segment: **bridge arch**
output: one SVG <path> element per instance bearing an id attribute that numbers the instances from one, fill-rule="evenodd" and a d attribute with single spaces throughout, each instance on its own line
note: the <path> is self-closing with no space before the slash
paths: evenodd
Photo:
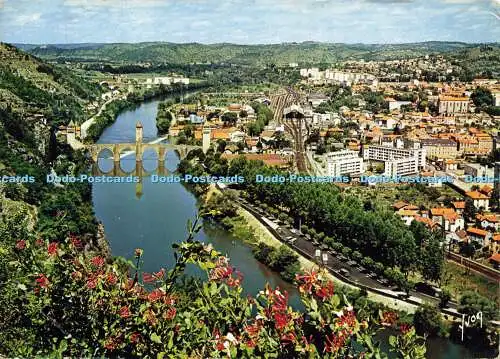
<path id="1" fill-rule="evenodd" d="M 124 144 L 115 149 L 115 157 L 118 150 L 119 168 L 123 173 L 128 174 L 134 171 L 136 167 L 136 155 L 135 146 L 132 144 Z"/>
<path id="2" fill-rule="evenodd" d="M 102 148 L 101 148 L 97 154 L 97 158 L 96 162 L 95 162 L 99 169 L 102 173 L 107 174 L 112 172 L 114 168 L 114 160 L 113 162 L 114 154 L 112 148 L 106 147 Z"/>

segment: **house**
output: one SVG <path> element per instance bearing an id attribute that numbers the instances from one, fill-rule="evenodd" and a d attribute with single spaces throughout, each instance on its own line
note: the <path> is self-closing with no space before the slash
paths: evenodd
<path id="1" fill-rule="evenodd" d="M 452 205 L 455 210 L 458 214 L 462 214 L 465 208 L 465 201 L 459 201 L 455 202 L 452 202 Z"/>
<path id="2" fill-rule="evenodd" d="M 494 254 L 498 254 L 500 250 L 500 233 L 495 233 L 492 238 L 492 239 L 490 243 L 490 252 Z"/>
<path id="3" fill-rule="evenodd" d="M 500 254 L 498 253 L 496 254 L 495 254 L 489 258 L 490 263 L 492 263 L 495 269 L 498 269 L 500 265 Z"/>
<path id="4" fill-rule="evenodd" d="M 395 209 L 397 211 L 404 209 L 405 207 L 409 205 L 410 204 L 404 201 L 398 201 L 392 205 L 393 209 Z"/>
<path id="5" fill-rule="evenodd" d="M 465 229 L 465 223 L 463 218 L 457 214 L 453 208 L 437 207 L 430 210 L 433 221 L 442 226 L 443 226 L 446 231 L 456 232 L 458 230 Z"/>
<path id="6" fill-rule="evenodd" d="M 238 130 L 233 132 L 232 132 L 229 134 L 231 143 L 232 142 L 235 143 L 244 141 L 246 134 L 243 132 Z"/>
<path id="7" fill-rule="evenodd" d="M 318 106 L 323 103 L 328 101 L 329 99 L 328 97 L 322 94 L 310 94 L 308 97 L 308 101 L 310 105 L 314 107 Z"/>
<path id="8" fill-rule="evenodd" d="M 487 229 L 492 228 L 496 231 L 500 230 L 500 220 L 498 216 L 493 214 L 481 215 L 483 214 L 476 214 L 476 219 L 480 222 L 483 229 Z"/>
<path id="9" fill-rule="evenodd" d="M 485 230 L 473 227 L 468 227 L 467 232 L 469 236 L 469 238 L 479 243 L 482 247 L 487 246 L 488 246 L 492 237 L 491 233 Z"/>
<path id="10" fill-rule="evenodd" d="M 489 200 L 490 198 L 486 195 L 478 191 L 471 191 L 465 193 L 466 197 L 470 198 L 473 202 L 474 206 L 478 209 L 483 208 L 484 210 L 488 210 L 489 206 Z"/>
<path id="11" fill-rule="evenodd" d="M 404 223 L 408 226 L 410 226 L 413 221 L 418 214 L 418 211 L 416 210 L 407 210 L 403 209 L 396 212 L 400 217 Z"/>
<path id="12" fill-rule="evenodd" d="M 431 230 L 436 228 L 440 225 L 433 221 L 429 218 L 423 217 L 418 215 L 413 218 L 418 222 L 420 222 L 427 226 Z"/>

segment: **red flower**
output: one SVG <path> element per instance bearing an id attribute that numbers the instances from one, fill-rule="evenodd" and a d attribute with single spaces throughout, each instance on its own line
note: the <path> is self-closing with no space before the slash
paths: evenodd
<path id="1" fill-rule="evenodd" d="M 294 333 L 290 332 L 289 333 L 283 334 L 280 339 L 283 344 L 287 345 L 296 342 L 296 337 Z"/>
<path id="2" fill-rule="evenodd" d="M 316 286 L 318 279 L 318 277 L 317 272 L 313 271 L 309 272 L 302 275 L 297 274 L 296 276 L 296 280 L 299 284 L 299 289 L 300 293 L 305 293 L 310 294 L 313 286 Z"/>
<path id="3" fill-rule="evenodd" d="M 163 297 L 164 293 L 161 289 L 155 289 L 148 295 L 147 299 L 151 302 L 155 302 Z"/>
<path id="4" fill-rule="evenodd" d="M 49 281 L 47 277 L 43 274 L 38 274 L 38 276 L 36 280 L 36 283 L 42 288 L 47 288 L 49 284 Z"/>
<path id="5" fill-rule="evenodd" d="M 44 241 L 40 238 L 38 238 L 35 242 L 36 245 L 40 247 L 44 245 Z"/>
<path id="6" fill-rule="evenodd" d="M 250 339 L 245 342 L 246 346 L 250 348 L 255 348 L 256 346 L 256 342 L 252 339 Z"/>
<path id="7" fill-rule="evenodd" d="M 257 338 L 262 328 L 262 324 L 261 321 L 257 321 L 253 323 L 253 324 L 245 326 L 244 330 L 250 338 Z"/>
<path id="8" fill-rule="evenodd" d="M 176 317 L 176 308 L 174 307 L 170 307 L 167 311 L 164 319 L 171 320 Z"/>
<path id="9" fill-rule="evenodd" d="M 226 279 L 230 277 L 233 272 L 233 268 L 229 266 L 225 266 L 227 267 L 217 267 L 211 270 L 209 274 L 209 279 L 214 281 L 218 281 Z"/>
<path id="10" fill-rule="evenodd" d="M 329 353 L 337 352 L 340 349 L 345 346 L 345 344 L 348 338 L 348 334 L 344 329 L 336 334 L 332 332 L 331 336 L 326 336 L 325 347 L 325 351 Z"/>
<path id="11" fill-rule="evenodd" d="M 56 256 L 57 254 L 58 244 L 56 242 L 53 242 L 49 243 L 47 251 L 50 256 Z"/>
<path id="12" fill-rule="evenodd" d="M 121 341 L 119 337 L 115 336 L 114 336 L 112 337 L 111 337 L 106 340 L 105 347 L 106 349 L 111 351 L 115 350 L 120 342 Z"/>
<path id="13" fill-rule="evenodd" d="M 91 259 L 91 264 L 98 268 L 102 267 L 104 264 L 104 260 L 103 258 L 99 256 L 96 256 Z"/>
<path id="14" fill-rule="evenodd" d="M 279 330 L 280 330 L 286 327 L 288 324 L 290 318 L 289 315 L 281 313 L 276 313 L 274 314 L 275 328 Z"/>
<path id="15" fill-rule="evenodd" d="M 146 283 L 151 283 L 155 282 L 155 278 L 149 273 L 144 272 L 142 275 L 143 277 L 143 282 Z"/>
<path id="16" fill-rule="evenodd" d="M 412 328 L 413 327 L 405 323 L 404 323 L 399 326 L 399 330 L 400 330 L 402 334 L 407 334 Z"/>
<path id="17" fill-rule="evenodd" d="M 124 306 L 120 308 L 119 313 L 120 317 L 125 318 L 131 317 L 130 316 L 131 314 L 128 306 Z"/>
<path id="18" fill-rule="evenodd" d="M 71 234 L 70 239 L 71 243 L 73 247 L 79 249 L 83 247 L 83 246 L 80 240 L 75 236 L 72 236 Z"/>
<path id="19" fill-rule="evenodd" d="M 154 279 L 158 280 L 162 280 L 166 272 L 164 268 L 162 268 L 159 272 L 153 273 L 153 275 Z"/>
<path id="20" fill-rule="evenodd" d="M 138 343 L 141 338 L 141 335 L 137 332 L 135 332 L 130 335 L 130 341 L 133 343 Z"/>
<path id="21" fill-rule="evenodd" d="M 315 291 L 316 296 L 317 296 L 324 301 L 327 300 L 333 296 L 334 292 L 334 286 L 332 281 L 328 281 L 328 283 L 324 286 L 319 287 L 321 288 L 316 289 L 316 293 Z"/>
<path id="22" fill-rule="evenodd" d="M 17 241 L 15 246 L 17 250 L 22 250 L 26 248 L 26 241 L 24 240 L 21 240 Z"/>
<path id="23" fill-rule="evenodd" d="M 347 310 L 345 314 L 344 312 L 340 317 L 338 322 L 340 326 L 343 326 L 348 328 L 352 328 L 356 323 L 356 317 L 354 311 L 350 310 Z"/>
<path id="24" fill-rule="evenodd" d="M 94 289 L 97 285 L 97 279 L 96 277 L 92 277 L 88 279 L 86 284 L 87 288 L 92 289 Z"/>
<path id="25" fill-rule="evenodd" d="M 106 278 L 106 280 L 109 285 L 113 285 L 116 284 L 117 280 L 117 278 L 113 273 L 109 272 L 108 271 Z"/>
<path id="26" fill-rule="evenodd" d="M 387 311 L 382 313 L 382 317 L 381 324 L 384 326 L 390 326 L 394 325 L 398 318 L 398 317 L 397 313 L 393 312 L 389 312 Z"/>
<path id="27" fill-rule="evenodd" d="M 224 342 L 222 341 L 218 341 L 218 343 L 216 345 L 216 349 L 219 351 L 223 351 L 225 349 L 224 344 Z"/>

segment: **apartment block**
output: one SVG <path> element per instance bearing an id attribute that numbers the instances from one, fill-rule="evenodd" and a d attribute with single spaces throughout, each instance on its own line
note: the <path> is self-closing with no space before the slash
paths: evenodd
<path id="1" fill-rule="evenodd" d="M 363 158 L 359 157 L 357 151 L 343 150 L 344 151 L 332 152 L 327 154 L 327 176 L 337 177 L 343 175 L 353 175 L 362 174 L 364 171 L 363 162 Z"/>
<path id="2" fill-rule="evenodd" d="M 425 149 L 404 149 L 385 146 L 365 146 L 363 150 L 363 156 L 364 160 L 382 161 L 385 162 L 406 159 L 414 157 L 417 168 L 417 170 L 426 167 L 426 158 L 427 154 Z M 399 166 L 409 166 L 409 164 L 405 164 L 404 165 L 402 161 Z"/>

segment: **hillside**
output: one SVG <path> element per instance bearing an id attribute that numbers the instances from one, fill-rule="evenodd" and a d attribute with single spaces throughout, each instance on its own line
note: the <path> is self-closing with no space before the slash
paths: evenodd
<path id="1" fill-rule="evenodd" d="M 106 61 L 118 63 L 143 62 L 179 64 L 198 63 L 232 63 L 242 65 L 261 65 L 270 63 L 285 64 L 296 62 L 300 64 L 331 63 L 341 60 L 354 59 L 378 60 L 418 56 L 433 53 L 441 53 L 474 47 L 475 45 L 453 42 L 431 42 L 408 44 L 385 44 L 381 45 L 359 44 L 335 44 L 311 42 L 262 45 L 213 44 L 208 45 L 195 43 L 181 44 L 162 42 L 150 42 L 133 44 L 87 44 L 34 46 L 36 45 L 22 45 L 33 54 L 48 59 L 69 59 L 83 61 Z"/>
<path id="2" fill-rule="evenodd" d="M 87 102 L 99 95 L 99 88 L 71 74 L 68 70 L 50 65 L 9 45 L 0 44 L 0 176 L 32 176 L 32 183 L 0 183 L 0 223 L 18 210 L 24 211 L 28 204 L 30 215 L 30 223 L 39 231 L 54 239 L 65 234 L 67 230 L 74 230 L 80 233 L 95 233 L 96 229 L 91 207 L 88 201 L 89 189 L 84 186 L 71 186 L 59 188 L 46 184 L 45 177 L 53 169 L 60 174 L 65 174 L 71 171 L 82 171 L 85 165 L 83 155 L 73 153 L 66 145 L 56 142 L 54 133 L 57 127 L 72 120 L 81 121 L 85 118 L 84 107 Z M 67 206 L 63 210 L 68 212 L 64 223 L 53 218 L 57 210 Z"/>

